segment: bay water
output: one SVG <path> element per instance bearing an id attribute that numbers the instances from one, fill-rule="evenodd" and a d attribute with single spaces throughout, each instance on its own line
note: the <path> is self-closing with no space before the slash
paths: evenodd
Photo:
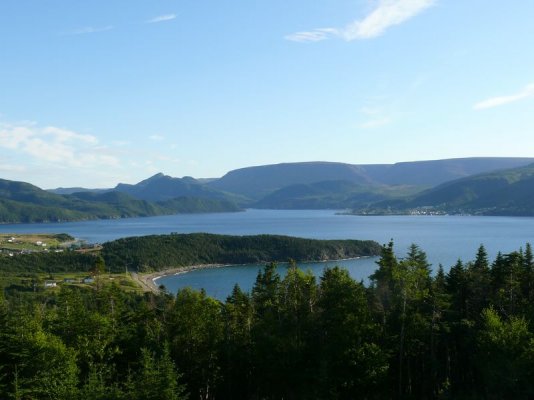
<path id="1" fill-rule="evenodd" d="M 534 218 L 522 217 L 438 216 L 364 216 L 340 215 L 336 210 L 248 210 L 240 213 L 188 214 L 152 217 L 60 223 L 0 225 L 0 233 L 66 233 L 90 243 L 100 243 L 124 237 L 157 234 L 204 232 L 235 235 L 276 234 L 319 239 L 371 239 L 383 244 L 393 239 L 397 254 L 401 257 L 405 254 L 410 244 L 415 243 L 425 251 L 434 269 L 441 263 L 447 271 L 460 258 L 466 262 L 473 259 L 480 244 L 484 244 L 492 260 L 499 251 L 505 253 L 517 250 L 528 242 L 534 243 Z M 263 266 L 252 265 L 200 270 L 174 276 L 168 276 L 157 280 L 157 284 L 164 284 L 168 290 L 175 291 L 183 287 L 205 288 L 208 294 L 221 299 L 225 298 L 237 282 L 245 291 L 250 289 L 258 271 Z M 366 280 L 376 267 L 375 258 L 360 259 L 323 263 L 311 263 L 301 266 L 319 276 L 326 266 L 339 265 L 347 268 L 352 276 L 359 280 Z M 282 265 L 279 271 L 285 271 Z"/>

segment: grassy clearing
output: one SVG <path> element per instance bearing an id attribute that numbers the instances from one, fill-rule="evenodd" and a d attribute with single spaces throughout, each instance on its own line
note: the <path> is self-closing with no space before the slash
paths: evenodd
<path id="1" fill-rule="evenodd" d="M 76 240 L 69 235 L 63 234 L 0 234 L 0 248 L 9 251 L 14 251 L 18 252 L 23 251 L 44 251 L 47 249 L 56 249 L 64 247 Z"/>
<path id="2" fill-rule="evenodd" d="M 90 288 L 98 288 L 96 281 L 92 283 L 83 283 L 83 279 L 90 276 L 88 273 L 78 272 L 68 272 L 64 273 L 40 273 L 0 274 L 0 289 L 8 290 L 11 288 L 24 291 L 49 291 L 60 290 L 61 286 L 74 286 Z M 123 273 L 121 274 L 102 274 L 97 278 L 100 286 L 116 284 L 123 290 L 131 292 L 143 292 L 143 290 L 135 280 L 128 274 Z M 56 287 L 45 287 L 45 282 L 56 282 Z"/>

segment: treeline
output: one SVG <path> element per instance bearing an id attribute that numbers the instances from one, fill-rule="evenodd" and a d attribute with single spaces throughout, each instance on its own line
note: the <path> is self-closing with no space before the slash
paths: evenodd
<path id="1" fill-rule="evenodd" d="M 57 292 L 11 293 L 0 300 L 0 398 L 35 399 L 210 399 L 529 399 L 534 396 L 534 333 L 530 324 L 534 317 L 534 264 L 531 247 L 504 255 L 499 254 L 491 265 L 482 246 L 473 262 L 459 262 L 445 274 L 442 268 L 432 277 L 425 253 L 413 245 L 404 259 L 398 259 L 391 244 L 386 246 L 367 287 L 351 278 L 346 270 L 338 268 L 326 269 L 319 280 L 293 266 L 282 280 L 272 263 L 259 273 L 251 293 L 245 293 L 236 286 L 224 304 L 202 293 L 186 289 L 174 296 L 166 293 L 138 295 L 121 291 L 115 286 L 96 286 L 95 290 L 66 287 Z"/>
<path id="2" fill-rule="evenodd" d="M 60 253 L 50 252 L 46 253 L 44 252 L 25 254 L 18 254 L 14 256 L 10 256 L 6 254 L 0 254 L 0 273 L 6 273 L 10 274 L 17 273 L 49 273 L 72 272 L 86 272 L 91 270 L 94 266 L 96 259 L 95 254 L 85 253 L 81 253 L 74 251 L 65 251 Z"/>
<path id="3" fill-rule="evenodd" d="M 236 236 L 198 233 L 194 234 L 181 234 L 159 235 L 125 238 L 103 244 L 102 255 L 108 265 L 119 271 L 129 270 L 142 272 L 155 271 L 171 267 L 205 264 L 240 264 L 276 261 L 281 263 L 293 258 L 298 261 L 308 261 L 331 260 L 377 255 L 381 253 L 381 247 L 377 242 L 371 241 L 349 240 L 316 240 L 274 235 Z"/>

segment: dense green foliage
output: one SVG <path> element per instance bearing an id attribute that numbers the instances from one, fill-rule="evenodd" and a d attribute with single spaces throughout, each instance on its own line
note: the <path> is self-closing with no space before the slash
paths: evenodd
<path id="1" fill-rule="evenodd" d="M 241 210 L 234 202 L 226 199 L 220 199 L 200 198 L 183 196 L 170 199 L 163 202 L 153 202 L 137 199 L 125 193 L 115 191 L 93 192 L 82 192 L 65 195 L 61 195 L 48 192 L 27 183 L 9 181 L 0 179 L 0 223 L 11 223 L 52 222 L 93 219 L 140 217 L 181 213 L 208 212 L 230 212 Z"/>
<path id="2" fill-rule="evenodd" d="M 345 240 L 317 240 L 273 235 L 235 236 L 200 233 L 198 234 L 175 234 L 125 238 L 104 244 L 102 254 L 107 264 L 116 270 L 123 271 L 127 268 L 133 271 L 150 271 L 173 267 L 206 264 L 241 264 L 273 261 L 284 262 L 290 259 L 306 261 L 331 260 L 376 255 L 380 253 L 380 245 L 373 241 Z"/>
<path id="3" fill-rule="evenodd" d="M 343 268 L 326 269 L 319 280 L 293 265 L 282 280 L 273 264 L 268 264 L 258 275 L 251 293 L 245 293 L 236 286 L 224 304 L 205 295 L 185 288 L 175 296 L 166 293 L 142 295 L 120 291 L 115 285 L 86 289 L 66 286 L 56 291 L 29 293 L 7 292 L 0 299 L 0 398 L 27 399 L 194 399 L 502 399 L 531 399 L 534 395 L 534 333 L 531 323 L 534 318 L 534 261 L 531 247 L 498 257 L 490 264 L 483 246 L 472 263 L 459 262 L 445 274 L 442 268 L 432 277 L 424 252 L 414 245 L 403 260 L 396 257 L 392 244 L 385 246 L 369 287 L 354 281 Z"/>
<path id="4" fill-rule="evenodd" d="M 94 264 L 95 258 L 94 254 L 81 253 L 74 251 L 66 251 L 59 253 L 52 252 L 46 253 L 43 252 L 39 253 L 21 254 L 10 257 L 4 254 L 0 254 L 0 273 L 8 272 L 9 273 L 19 273 L 26 272 L 31 273 L 46 272 L 50 273 L 59 272 L 85 272 L 90 270 Z"/>

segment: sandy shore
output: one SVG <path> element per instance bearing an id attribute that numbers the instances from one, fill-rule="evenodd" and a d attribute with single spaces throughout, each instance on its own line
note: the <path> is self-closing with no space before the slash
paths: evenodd
<path id="1" fill-rule="evenodd" d="M 159 291 L 159 286 L 156 281 L 160 278 L 167 276 L 181 274 L 200 269 L 207 269 L 224 267 L 229 265 L 219 264 L 207 264 L 203 265 L 188 266 L 173 268 L 151 273 L 145 274 L 139 274 L 132 272 L 131 274 L 133 279 L 142 287 L 144 291 L 158 293 Z"/>

